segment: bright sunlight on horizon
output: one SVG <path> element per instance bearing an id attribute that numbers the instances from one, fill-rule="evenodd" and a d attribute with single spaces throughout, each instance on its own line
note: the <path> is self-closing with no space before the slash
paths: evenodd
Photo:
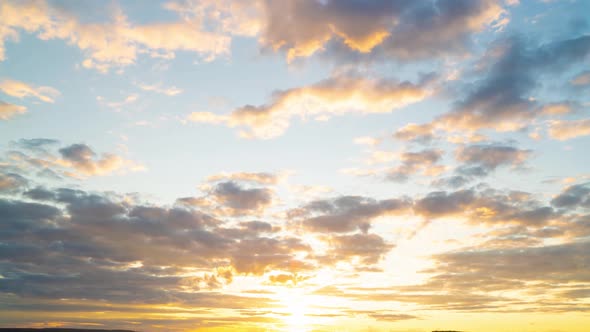
<path id="1" fill-rule="evenodd" d="M 138 331 L 209 331 L 586 332 L 590 321 L 590 1 L 582 0 L 21 0 L 0 0 L 0 329 L 68 328 Z"/>

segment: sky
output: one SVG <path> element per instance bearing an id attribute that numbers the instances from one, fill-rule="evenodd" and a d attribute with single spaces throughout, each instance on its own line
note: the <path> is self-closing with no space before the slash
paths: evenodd
<path id="1" fill-rule="evenodd" d="M 0 5 L 0 327 L 77 327 L 129 329 L 139 331 L 501 331 L 582 332 L 590 325 L 590 21 L 590 0 L 251 0 L 147 1 L 1 0 Z"/>

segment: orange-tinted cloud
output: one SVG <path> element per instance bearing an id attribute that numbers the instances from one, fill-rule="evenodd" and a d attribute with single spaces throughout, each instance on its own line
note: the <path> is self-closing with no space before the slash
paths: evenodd
<path id="1" fill-rule="evenodd" d="M 38 87 L 27 84 L 23 82 L 12 80 L 4 80 L 0 82 L 0 91 L 8 95 L 21 99 L 27 97 L 32 97 L 44 102 L 50 103 L 54 103 L 54 98 L 60 95 L 60 92 L 53 88 L 45 86 L 40 86 Z"/>
<path id="2" fill-rule="evenodd" d="M 0 102 L 0 120 L 6 120 L 18 114 L 20 114 L 26 112 L 26 107 L 12 104 L 1 101 Z"/>
<path id="3" fill-rule="evenodd" d="M 590 119 L 581 119 L 577 120 L 564 121 L 558 120 L 550 121 L 548 131 L 550 137 L 554 139 L 561 140 L 567 140 L 572 139 L 577 137 L 590 135 Z"/>
<path id="4" fill-rule="evenodd" d="M 208 112 L 195 112 L 189 115 L 188 119 L 195 122 L 222 124 L 232 127 L 245 127 L 240 133 L 244 137 L 271 138 L 282 134 L 288 129 L 292 117 L 322 119 L 348 113 L 385 113 L 419 101 L 428 96 L 432 92 L 428 86 L 432 78 L 431 76 L 425 77 L 422 82 L 415 84 L 408 82 L 398 82 L 391 80 L 366 78 L 355 75 L 338 75 L 312 85 L 276 92 L 269 104 L 257 106 L 248 105 L 238 108 L 228 115 L 218 115 Z"/>

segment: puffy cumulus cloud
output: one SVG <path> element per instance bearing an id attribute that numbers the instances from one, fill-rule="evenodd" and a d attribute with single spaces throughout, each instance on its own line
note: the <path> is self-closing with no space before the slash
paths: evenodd
<path id="1" fill-rule="evenodd" d="M 179 198 L 176 203 L 189 206 L 197 206 L 207 210 L 216 215 L 225 216 L 258 216 L 264 214 L 267 209 L 272 206 L 274 197 L 274 191 L 267 188 L 247 188 L 237 182 L 231 180 L 217 183 L 210 187 L 206 187 L 206 194 L 201 197 L 189 197 Z"/>
<path id="2" fill-rule="evenodd" d="M 187 51 L 197 53 L 206 60 L 211 60 L 217 57 L 228 54 L 232 35 L 249 34 L 253 31 L 242 30 L 243 14 L 239 13 L 244 6 L 227 2 L 205 1 L 194 4 L 185 4 L 171 3 L 163 7 L 179 14 L 180 20 L 169 22 L 156 22 L 144 24 L 134 24 L 118 8 L 113 11 L 111 22 L 85 23 L 68 11 L 66 6 L 56 6 L 41 0 L 27 2 L 11 1 L 3 2 L 0 9 L 0 61 L 5 58 L 4 40 L 8 39 L 17 40 L 20 32 L 35 33 L 41 40 L 62 39 L 82 50 L 86 58 L 82 63 L 83 67 L 96 69 L 104 72 L 113 66 L 124 66 L 134 64 L 139 54 L 146 53 L 153 57 L 173 58 L 176 51 Z"/>
<path id="3" fill-rule="evenodd" d="M 116 172 L 123 173 L 131 171 L 132 172 L 145 170 L 144 166 L 134 161 L 126 159 L 116 154 L 110 153 L 105 153 L 99 156 L 92 148 L 85 144 L 73 144 L 68 146 L 64 146 L 55 151 L 55 147 L 59 145 L 59 141 L 51 139 L 39 138 L 34 139 L 21 139 L 13 143 L 16 150 L 9 150 L 6 154 L 6 161 L 9 166 L 14 169 L 28 174 L 35 172 L 39 176 L 51 175 L 50 177 L 55 178 L 68 177 L 81 178 L 91 176 L 99 176 L 112 174 Z"/>
<path id="4" fill-rule="evenodd" d="M 0 100 L 0 120 L 6 120 L 18 114 L 20 114 L 26 112 L 26 107 L 18 105 L 16 105 L 4 102 Z"/>
<path id="5" fill-rule="evenodd" d="M 357 264 L 362 269 L 368 266 L 373 265 L 379 262 L 394 246 L 386 242 L 383 238 L 376 234 L 372 234 L 360 233 L 361 234 L 341 235 L 336 235 L 330 236 L 324 239 L 330 245 L 330 249 L 326 252 L 326 256 L 319 258 L 320 261 L 325 260 L 329 262 L 350 260 L 353 264 Z"/>
<path id="6" fill-rule="evenodd" d="M 577 120 L 572 120 L 568 121 L 556 120 L 550 121 L 548 125 L 548 133 L 551 138 L 559 140 L 567 140 L 577 138 L 577 137 L 590 135 L 590 119 L 581 119 Z"/>
<path id="7" fill-rule="evenodd" d="M 431 93 L 430 84 L 434 79 L 433 75 L 426 75 L 416 84 L 407 81 L 399 82 L 393 80 L 362 77 L 355 74 L 337 74 L 323 81 L 307 86 L 274 92 L 271 103 L 259 106 L 247 105 L 236 109 L 228 115 L 220 115 L 208 112 L 194 112 L 188 116 L 189 121 L 218 124 L 224 124 L 230 127 L 246 127 L 240 134 L 245 137 L 272 138 L 283 134 L 289 126 L 292 117 L 321 119 L 350 113 L 385 113 L 422 100 Z"/>
<path id="8" fill-rule="evenodd" d="M 223 182 L 216 185 L 213 191 L 213 194 L 220 203 L 236 210 L 259 210 L 271 204 L 272 200 L 272 195 L 270 190 L 261 188 L 245 189 L 236 183 L 231 181 L 229 182 Z"/>
<path id="9" fill-rule="evenodd" d="M 265 185 L 274 185 L 279 183 L 283 181 L 288 175 L 288 173 L 281 173 L 275 174 L 267 172 L 243 172 L 231 173 L 224 172 L 216 174 L 207 177 L 207 181 L 211 182 L 215 182 L 225 180 L 237 181 L 255 183 Z"/>
<path id="10" fill-rule="evenodd" d="M 378 272 L 382 261 L 395 246 L 385 235 L 368 232 L 375 218 L 413 213 L 428 218 L 451 217 L 490 227 L 496 238 L 481 245 L 432 256 L 434 267 L 426 271 L 428 278 L 423 284 L 377 288 L 332 287 L 318 290 L 319 295 L 342 297 L 353 300 L 413 303 L 428 309 L 465 310 L 504 310 L 509 303 L 528 310 L 572 310 L 540 302 L 547 293 L 557 301 L 584 295 L 583 289 L 588 281 L 588 243 L 583 240 L 590 232 L 590 217 L 577 214 L 573 207 L 587 208 L 589 192 L 585 184 L 566 189 L 552 201 L 553 207 L 544 205 L 528 193 L 512 191 L 507 192 L 484 188 L 451 192 L 435 192 L 413 202 L 406 198 L 377 200 L 365 197 L 347 196 L 312 201 L 288 212 L 271 220 L 227 218 L 192 205 L 165 206 L 130 200 L 121 194 L 90 192 L 78 189 L 16 186 L 10 199 L 0 197 L 0 263 L 2 279 L 0 286 L 0 306 L 23 311 L 66 312 L 77 310 L 89 313 L 108 311 L 143 313 L 148 309 L 151 316 L 208 313 L 223 308 L 217 319 L 221 322 L 245 315 L 242 310 L 269 310 L 281 305 L 269 299 L 275 286 L 319 286 L 314 276 L 326 270 L 351 272 L 355 275 Z M 208 194 L 222 197 L 212 209 L 250 209 L 261 192 L 224 179 L 212 185 Z M 234 285 L 239 289 L 242 282 L 272 286 L 266 293 L 231 295 Z M 45 139 L 15 141 L 33 150 L 48 149 L 58 143 Z M 577 242 L 549 246 L 523 238 L 521 234 L 556 240 L 577 238 Z M 82 147 L 64 152 L 71 158 L 85 154 Z M 248 199 L 241 201 L 240 195 L 248 195 Z M 498 291 L 511 291 L 500 296 Z M 506 238 L 507 244 L 498 243 Z"/>
<path id="11" fill-rule="evenodd" d="M 343 1 L 290 0 L 277 2 L 253 0 L 249 1 L 175 1 L 164 4 L 163 8 L 177 15 L 177 21 L 136 24 L 118 9 L 114 10 L 110 21 L 87 23 L 70 12 L 66 6 L 55 6 L 50 2 L 38 0 L 24 3 L 16 1 L 3 2 L 0 8 L 0 61 L 5 58 L 5 40 L 18 40 L 21 31 L 37 35 L 41 40 L 62 39 L 82 50 L 87 58 L 81 63 L 85 67 L 106 71 L 113 66 L 125 66 L 135 62 L 139 54 L 145 53 L 152 57 L 173 58 L 178 50 L 198 53 L 207 61 L 229 53 L 231 40 L 235 36 L 256 37 L 262 48 L 285 52 L 287 61 L 320 53 L 345 57 L 387 58 L 392 56 L 404 60 L 411 60 L 467 50 L 470 35 L 487 27 L 498 28 L 508 21 L 500 1 L 494 0 L 429 1 L 425 0 L 410 2 L 373 1 L 369 2 Z"/>
<path id="12" fill-rule="evenodd" d="M 532 154 L 531 150 L 520 149 L 511 145 L 500 143 L 487 143 L 483 144 L 474 144 L 461 146 L 456 149 L 455 156 L 456 160 L 462 164 L 455 169 L 453 176 L 435 180 L 434 184 L 441 186 L 460 187 L 469 183 L 474 180 L 486 177 L 497 169 L 503 167 L 510 167 L 513 169 L 523 166 Z"/>
<path id="13" fill-rule="evenodd" d="M 17 200 L 0 200 L 0 238 L 3 242 L 0 248 L 0 262 L 4 265 L 3 276 L 8 281 L 2 285 L 2 291 L 11 291 L 20 295 L 35 294 L 39 296 L 117 301 L 167 301 L 182 300 L 203 287 L 215 288 L 233 280 L 233 273 L 260 275 L 270 270 L 293 272 L 309 270 L 313 263 L 299 260 L 300 254 L 311 251 L 309 246 L 297 238 L 275 232 L 265 222 L 245 222 L 236 227 L 229 223 L 193 209 L 133 204 L 114 194 L 91 193 L 66 188 L 50 189 L 39 187 L 25 192 L 25 196 L 42 203 L 33 203 Z M 27 287 L 29 294 L 22 287 L 31 276 L 43 272 L 48 279 Z M 156 289 L 145 293 L 139 290 L 152 287 L 160 289 L 165 286 L 170 293 L 161 299 L 156 298 L 164 293 Z M 52 283 L 52 280 L 68 281 L 69 286 Z M 112 282 L 97 283 L 95 278 L 103 278 Z M 23 270 L 18 270 L 30 263 L 36 263 Z M 195 271 L 208 273 L 195 275 Z"/>
<path id="14" fill-rule="evenodd" d="M 558 195 L 552 199 L 551 204 L 558 208 L 566 208 L 570 209 L 578 207 L 590 208 L 590 183 L 584 183 L 570 186 Z"/>
<path id="15" fill-rule="evenodd" d="M 288 216 L 294 224 L 301 227 L 306 230 L 314 232 L 330 233 L 334 232 L 339 233 L 352 232 L 356 230 L 360 230 L 365 233 L 370 229 L 372 220 L 380 217 L 403 214 L 411 206 L 411 202 L 407 199 L 395 199 L 377 200 L 360 196 L 343 196 L 332 199 L 325 199 L 313 201 L 299 208 L 293 209 L 288 212 Z"/>
<path id="16" fill-rule="evenodd" d="M 266 2 L 264 26 L 260 39 L 262 45 L 272 49 L 286 52 L 287 61 L 291 61 L 299 57 L 306 57 L 319 53 L 324 53 L 346 57 L 354 56 L 375 57 L 393 57 L 405 60 L 411 60 L 464 50 L 470 35 L 481 30 L 498 20 L 505 14 L 500 1 L 490 0 L 464 1 L 372 1 L 365 2 L 351 1 L 304 1 L 288 0 L 290 1 Z"/>
<path id="17" fill-rule="evenodd" d="M 479 190 L 468 189 L 451 192 L 440 191 L 428 193 L 425 197 L 415 200 L 414 213 L 425 218 L 432 219 L 444 217 L 451 217 L 465 220 L 471 223 L 488 225 L 492 226 L 509 224 L 537 227 L 547 226 L 551 221 L 558 220 L 562 215 L 550 206 L 545 205 L 527 193 L 515 191 L 501 191 L 490 189 Z"/>
<path id="18" fill-rule="evenodd" d="M 418 214 L 430 217 L 442 216 L 459 213 L 475 201 L 475 193 L 471 190 L 463 190 L 450 193 L 444 192 L 434 192 L 430 193 L 425 197 L 416 202 L 414 209 Z"/>
<path id="19" fill-rule="evenodd" d="M 445 167 L 441 165 L 436 165 L 443 155 L 442 150 L 430 149 L 419 151 L 420 152 L 403 152 L 400 156 L 401 165 L 388 171 L 387 174 L 387 179 L 398 182 L 403 182 L 408 180 L 410 176 L 419 172 L 426 176 L 436 176 L 445 170 Z"/>
<path id="20" fill-rule="evenodd" d="M 533 100 L 531 95 L 542 79 L 544 75 L 568 68 L 574 64 L 584 60 L 590 53 L 590 35 L 555 41 L 545 44 L 536 45 L 519 37 L 515 37 L 501 40 L 489 49 L 490 57 L 494 61 L 489 67 L 485 77 L 474 82 L 465 88 L 466 94 L 464 98 L 457 103 L 454 110 L 435 119 L 433 123 L 439 129 L 448 131 L 463 130 L 475 130 L 483 128 L 492 128 L 499 131 L 513 131 L 524 127 L 534 118 L 543 114 L 543 107 L 538 107 L 538 103 Z"/>
<path id="21" fill-rule="evenodd" d="M 143 166 L 132 161 L 124 159 L 117 155 L 108 153 L 98 157 L 96 153 L 88 146 L 84 144 L 75 144 L 59 149 L 62 158 L 56 162 L 59 164 L 71 168 L 83 175 L 89 176 L 109 174 L 117 170 L 126 169 L 133 171 L 144 170 Z"/>
<path id="22" fill-rule="evenodd" d="M 20 81 L 10 80 L 4 80 L 0 82 L 0 91 L 7 95 L 19 98 L 31 97 L 47 103 L 54 103 L 54 98 L 60 95 L 59 91 L 53 88 L 46 86 L 33 86 L 26 83 Z"/>
<path id="23" fill-rule="evenodd" d="M 528 150 L 522 150 L 511 146 L 496 144 L 490 144 L 486 145 L 482 144 L 477 144 L 458 148 L 456 155 L 456 159 L 461 162 L 471 165 L 476 165 L 487 170 L 493 170 L 502 165 L 522 165 L 529 157 L 532 151 Z"/>

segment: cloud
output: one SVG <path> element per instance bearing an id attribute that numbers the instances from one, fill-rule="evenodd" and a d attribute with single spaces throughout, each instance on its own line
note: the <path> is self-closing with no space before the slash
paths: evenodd
<path id="1" fill-rule="evenodd" d="M 548 131 L 550 137 L 554 139 L 561 140 L 567 140 L 577 138 L 577 137 L 590 135 L 590 119 L 580 119 L 578 120 L 572 120 L 568 121 L 554 120 L 549 122 L 549 126 Z"/>
<path id="2" fill-rule="evenodd" d="M 5 58 L 4 40 L 9 39 L 16 40 L 22 30 L 36 34 L 41 40 L 62 39 L 84 51 L 85 58 L 82 62 L 83 67 L 96 69 L 104 73 L 114 66 L 121 67 L 135 63 L 139 54 L 145 53 L 152 57 L 172 58 L 178 50 L 192 52 L 209 61 L 229 53 L 231 34 L 243 35 L 236 25 L 242 15 L 218 21 L 209 19 L 220 13 L 227 13 L 230 9 L 233 14 L 242 6 L 235 5 L 231 7 L 229 3 L 208 1 L 194 6 L 191 10 L 184 10 L 178 5 L 170 4 L 163 7 L 181 16 L 176 22 L 152 22 L 145 24 L 133 24 L 119 8 L 112 10 L 110 22 L 84 23 L 65 7 L 58 7 L 41 0 L 30 2 L 3 2 L 0 8 L 0 61 Z"/>
<path id="3" fill-rule="evenodd" d="M 306 280 L 305 279 L 305 278 L 301 276 L 297 276 L 296 274 L 277 274 L 275 275 L 270 275 L 269 277 L 269 281 L 274 284 L 289 284 L 295 286 L 296 286 L 298 282 Z"/>
<path id="4" fill-rule="evenodd" d="M 272 193 L 267 189 L 253 188 L 255 189 L 244 189 L 236 183 L 231 181 L 229 182 L 223 182 L 218 184 L 214 187 L 213 194 L 220 203 L 236 210 L 259 210 L 269 205 L 272 201 Z"/>
<path id="5" fill-rule="evenodd" d="M 573 105 L 569 102 L 560 102 L 558 103 L 550 103 L 545 105 L 541 108 L 540 113 L 548 115 L 558 115 L 570 113 L 572 112 Z"/>
<path id="6" fill-rule="evenodd" d="M 361 136 L 363 137 L 358 137 L 354 139 L 354 143 L 357 144 L 362 145 L 375 146 L 379 144 L 381 140 L 373 137 L 367 136 Z"/>
<path id="7" fill-rule="evenodd" d="M 361 233 L 363 234 L 341 235 L 334 235 L 324 239 L 330 244 L 330 248 L 326 254 L 329 262 L 353 259 L 358 259 L 360 264 L 364 266 L 378 263 L 394 246 L 385 242 L 383 238 L 375 234 L 369 234 Z"/>
<path id="8" fill-rule="evenodd" d="M 394 134 L 394 137 L 399 140 L 406 141 L 412 141 L 426 144 L 430 142 L 434 139 L 434 127 L 430 124 L 421 124 L 410 123 L 397 130 Z"/>
<path id="9" fill-rule="evenodd" d="M 63 158 L 57 162 L 64 166 L 72 168 L 83 175 L 90 176 L 101 175 L 105 175 L 121 169 L 138 170 L 144 169 L 142 166 L 132 161 L 124 159 L 118 155 L 107 153 L 98 158 L 95 152 L 88 146 L 84 144 L 74 144 L 69 146 L 59 149 L 59 153 Z"/>
<path id="10" fill-rule="evenodd" d="M 286 173 L 276 174 L 265 172 L 259 172 L 255 173 L 251 172 L 247 172 L 229 173 L 224 172 L 216 174 L 207 177 L 207 182 L 215 182 L 223 180 L 239 181 L 246 182 L 254 183 L 264 185 L 273 185 L 277 184 L 285 179 L 288 174 Z"/>
<path id="11" fill-rule="evenodd" d="M 420 101 L 431 93 L 427 85 L 433 80 L 432 74 L 425 76 L 420 83 L 400 82 L 384 79 L 367 78 L 349 74 L 340 74 L 312 85 L 275 92 L 270 103 L 258 106 L 247 105 L 236 109 L 228 115 L 219 115 L 208 112 L 194 112 L 188 116 L 188 121 L 217 124 L 224 124 L 230 127 L 246 127 L 240 132 L 242 136 L 266 139 L 282 135 L 289 126 L 292 117 L 298 117 L 302 119 L 312 118 L 316 119 L 341 115 L 348 113 L 386 113 L 413 103 Z"/>
<path id="12" fill-rule="evenodd" d="M 95 292 L 95 287 L 77 289 L 41 283 L 36 290 L 32 284 L 31 292 L 44 292 L 42 296 L 55 296 L 81 298 L 103 299 L 108 298 L 113 301 L 127 301 L 142 298 L 147 302 L 165 300 L 168 296 L 158 299 L 163 293 L 157 289 L 144 294 L 134 292 L 143 287 L 153 287 L 155 282 L 180 296 L 179 281 L 184 285 L 218 284 L 220 277 L 231 283 L 231 270 L 226 269 L 194 279 L 184 279 L 184 268 L 209 269 L 231 263 L 237 273 L 262 274 L 269 269 L 289 271 L 308 270 L 309 264 L 295 259 L 295 253 L 307 252 L 311 249 L 298 239 L 274 232 L 271 226 L 262 222 L 244 222 L 240 228 L 232 228 L 230 224 L 196 210 L 176 207 L 169 208 L 131 204 L 115 194 L 88 193 L 83 191 L 64 188 L 52 190 L 36 188 L 27 192 L 26 196 L 32 199 L 42 200 L 43 204 L 0 200 L 1 221 L 5 227 L 0 228 L 0 237 L 3 241 L 0 251 L 0 262 L 11 262 L 11 269 L 31 261 L 40 264 L 21 277 L 20 281 L 14 280 L 3 284 L 3 291 L 33 275 L 38 271 L 45 271 L 49 279 L 57 278 L 80 286 L 96 282 L 95 278 L 102 277 L 113 282 L 99 284 L 109 285 L 107 292 Z M 20 278 L 16 272 L 5 271 L 2 275 L 8 279 Z M 75 270 L 80 274 L 76 277 L 69 277 Z M 64 210 L 54 207 L 64 205 Z M 153 273 L 161 277 L 153 279 Z M 191 292 L 185 293 L 187 300 Z M 26 237 L 26 244 L 20 241 Z M 158 266 L 168 266 L 164 270 Z M 131 267 L 136 262 L 142 262 Z"/>
<path id="13" fill-rule="evenodd" d="M 15 143 L 18 147 L 29 150 L 36 151 L 45 151 L 44 148 L 46 146 L 50 146 L 55 145 L 59 143 L 59 141 L 54 139 L 40 138 L 34 138 L 32 139 L 20 139 Z"/>
<path id="14" fill-rule="evenodd" d="M 141 164 L 112 153 L 105 153 L 99 156 L 92 148 L 85 144 L 73 144 L 68 146 L 64 146 L 55 151 L 54 149 L 60 142 L 56 140 L 43 138 L 37 138 L 35 139 L 20 139 L 12 144 L 18 150 L 9 150 L 6 154 L 8 166 L 25 174 L 36 172 L 38 176 L 49 175 L 53 178 L 69 177 L 78 178 L 82 178 L 90 176 L 102 176 L 112 174 L 116 172 L 122 173 L 129 172 L 142 171 L 146 168 Z"/>
<path id="15" fill-rule="evenodd" d="M 578 86 L 583 86 L 590 85 L 590 73 L 589 71 L 585 71 L 585 72 L 580 73 L 573 78 L 570 82 L 571 85 Z"/>
<path id="16" fill-rule="evenodd" d="M 4 102 L 0 100 L 0 120 L 7 120 L 12 117 L 18 114 L 22 114 L 22 113 L 26 112 L 26 107 L 12 104 Z"/>
<path id="17" fill-rule="evenodd" d="M 430 275 L 424 283 L 415 285 L 382 287 L 347 287 L 343 288 L 328 286 L 318 291 L 318 294 L 341 297 L 359 301 L 378 301 L 412 303 L 427 307 L 432 310 L 442 310 L 503 313 L 510 312 L 567 312 L 580 307 L 576 304 L 570 306 L 564 304 L 570 296 L 584 296 L 578 285 L 588 283 L 590 276 L 583 262 L 587 261 L 590 242 L 584 241 L 537 247 L 520 246 L 508 249 L 504 248 L 499 249 L 465 248 L 432 256 L 434 267 L 421 271 Z"/>
<path id="18" fill-rule="evenodd" d="M 487 171 L 491 171 L 503 165 L 510 165 L 515 166 L 523 164 L 531 155 L 531 150 L 522 150 L 512 146 L 497 144 L 476 144 L 458 148 L 456 155 L 457 160 L 471 166 L 479 166 Z"/>
<path id="19" fill-rule="evenodd" d="M 178 88 L 174 86 L 168 87 L 163 87 L 159 84 L 151 85 L 141 83 L 137 85 L 139 86 L 139 88 L 146 91 L 152 91 L 160 94 L 164 94 L 168 96 L 174 96 L 179 94 L 183 92 L 183 90 Z"/>
<path id="20" fill-rule="evenodd" d="M 133 93 L 125 97 L 123 100 L 119 101 L 110 101 L 104 100 L 106 99 L 101 96 L 97 96 L 97 98 L 96 98 L 99 103 L 104 105 L 120 113 L 123 109 L 123 107 L 126 107 L 137 102 L 139 98 L 139 94 Z"/>
<path id="21" fill-rule="evenodd" d="M 289 218 L 297 225 L 311 232 L 340 233 L 352 232 L 358 229 L 366 233 L 370 227 L 373 220 L 379 217 L 391 215 L 399 215 L 406 211 L 410 206 L 410 201 L 403 199 L 397 199 L 375 200 L 370 198 L 358 196 L 342 196 L 333 199 L 325 200 L 316 200 L 309 203 L 300 208 L 291 210 L 288 214 Z"/>
<path id="22" fill-rule="evenodd" d="M 584 184 L 579 184 L 567 187 L 564 191 L 551 200 L 551 204 L 556 207 L 561 208 L 565 208 L 572 209 L 577 207 L 581 207 L 590 208 L 590 185 L 586 183 Z"/>
<path id="23" fill-rule="evenodd" d="M 36 87 L 23 82 L 12 80 L 4 80 L 0 82 L 0 91 L 10 96 L 22 99 L 26 97 L 31 97 L 47 103 L 53 103 L 56 101 L 53 99 L 60 95 L 59 91 L 53 88 L 45 86 L 40 86 Z"/>
<path id="24" fill-rule="evenodd" d="M 26 179 L 18 174 L 10 173 L 5 174 L 0 171 L 0 194 L 9 193 L 13 193 L 21 191 L 28 183 Z"/>
<path id="25" fill-rule="evenodd" d="M 427 176 L 435 176 L 444 171 L 444 166 L 436 165 L 438 161 L 442 158 L 443 154 L 442 150 L 430 149 L 417 152 L 405 152 L 400 155 L 401 165 L 388 171 L 387 178 L 389 180 L 397 182 L 403 182 L 408 180 L 410 176 L 419 172 Z"/>
<path id="26" fill-rule="evenodd" d="M 467 93 L 463 99 L 457 103 L 454 110 L 435 119 L 433 123 L 439 129 L 448 131 L 463 130 L 476 130 L 484 128 L 493 128 L 499 131 L 512 131 L 525 127 L 528 122 L 539 115 L 539 109 L 536 102 L 532 100 L 530 95 L 534 90 L 543 75 L 565 69 L 586 58 L 590 51 L 590 36 L 582 36 L 574 38 L 556 41 L 539 45 L 534 45 L 520 37 L 515 37 L 501 40 L 490 48 L 491 58 L 495 60 L 486 73 L 486 77 L 473 83 L 466 89 Z"/>
<path id="27" fill-rule="evenodd" d="M 474 144 L 461 146 L 456 149 L 455 156 L 456 160 L 462 164 L 455 169 L 453 176 L 436 180 L 434 184 L 443 186 L 460 187 L 470 182 L 488 176 L 498 168 L 510 166 L 513 170 L 523 166 L 532 155 L 532 151 L 517 148 L 513 146 L 501 143 L 487 143 L 483 144 Z"/>
<path id="28" fill-rule="evenodd" d="M 543 204 L 533 198 L 530 194 L 516 191 L 505 192 L 491 189 L 479 191 L 472 189 L 450 192 L 440 191 L 428 193 L 425 197 L 416 200 L 413 209 L 415 214 L 428 219 L 435 219 L 443 217 L 452 217 L 459 218 L 474 224 L 480 224 L 493 226 L 509 224 L 536 227 L 546 226 L 550 221 L 559 219 L 562 215 L 549 206 Z"/>
<path id="29" fill-rule="evenodd" d="M 177 199 L 177 203 L 188 206 L 196 206 L 207 210 L 216 215 L 223 216 L 255 216 L 262 215 L 273 203 L 274 193 L 271 189 L 265 188 L 245 188 L 241 183 L 230 181 L 221 182 L 217 183 L 211 187 L 206 187 L 206 195 L 199 197 L 186 197 Z"/>
<path id="30" fill-rule="evenodd" d="M 284 51 L 289 62 L 300 57 L 308 57 L 318 53 L 323 53 L 344 57 L 392 57 L 405 60 L 412 60 L 464 50 L 470 35 L 481 30 L 504 16 L 504 11 L 499 1 L 425 1 L 403 2 L 379 1 L 364 2 L 344 1 L 288 1 L 266 3 L 264 25 L 260 39 L 261 45 L 276 51 Z"/>
<path id="31" fill-rule="evenodd" d="M 493 278 L 510 280 L 559 282 L 590 282 L 590 275 L 585 268 L 575 262 L 587 261 L 590 247 L 590 242 L 580 242 L 578 243 L 570 243 L 540 247 L 518 248 L 511 249 L 466 251 L 439 255 L 434 257 L 442 264 L 447 264 L 445 270 L 451 273 L 465 273 L 474 274 L 480 278 L 482 285 L 486 284 L 484 280 Z"/>
<path id="32" fill-rule="evenodd" d="M 394 3 L 387 1 L 375 1 L 367 3 L 348 1 L 283 1 L 278 3 L 253 0 L 241 2 L 224 1 L 168 2 L 162 7 L 177 15 L 177 21 L 133 24 L 119 8 L 112 10 L 110 22 L 85 23 L 70 12 L 67 6 L 58 6 L 39 0 L 30 3 L 6 2 L 0 9 L 0 16 L 3 23 L 0 27 L 0 61 L 5 58 L 5 40 L 18 40 L 21 31 L 36 34 L 41 40 L 62 39 L 82 50 L 86 57 L 81 66 L 105 72 L 114 66 L 125 66 L 135 63 L 139 54 L 170 59 L 179 51 L 190 51 L 198 54 L 206 61 L 229 54 L 231 39 L 236 36 L 257 37 L 261 48 L 285 52 L 287 61 L 318 54 L 342 57 L 386 58 L 393 57 L 404 60 L 430 58 L 434 55 L 465 52 L 469 44 L 470 36 L 488 27 L 500 29 L 509 21 L 500 0 L 457 1 L 422 1 Z"/>

